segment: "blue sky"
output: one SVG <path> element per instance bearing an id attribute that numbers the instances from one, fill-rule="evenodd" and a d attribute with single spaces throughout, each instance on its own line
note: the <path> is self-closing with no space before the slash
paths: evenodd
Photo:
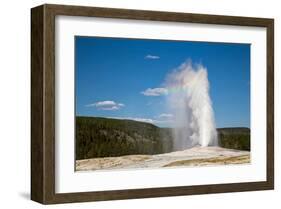
<path id="1" fill-rule="evenodd" d="M 83 116 L 94 116 L 103 117 L 126 118 L 146 121 L 150 121 L 159 126 L 165 126 L 157 122 L 170 114 L 167 108 L 163 85 L 168 74 L 188 59 L 192 60 L 193 63 L 201 64 L 207 68 L 210 87 L 210 95 L 213 105 L 217 127 L 250 127 L 250 44 L 215 43 L 199 42 L 175 41 L 147 40 L 89 37 L 83 37 L 77 36 L 75 39 L 75 82 L 76 104 L 76 115 Z"/>

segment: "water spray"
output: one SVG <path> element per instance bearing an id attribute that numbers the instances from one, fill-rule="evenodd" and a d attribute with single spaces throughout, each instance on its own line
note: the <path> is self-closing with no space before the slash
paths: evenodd
<path id="1" fill-rule="evenodd" d="M 209 92 L 209 85 L 207 69 L 202 65 L 192 65 L 191 61 L 187 61 L 180 66 L 167 76 L 166 82 L 166 86 L 168 89 L 168 95 L 167 100 L 169 107 L 175 116 L 174 139 L 173 146 L 174 150 L 181 150 L 195 146 L 213 146 L 217 145 L 217 134 L 213 108 Z"/>

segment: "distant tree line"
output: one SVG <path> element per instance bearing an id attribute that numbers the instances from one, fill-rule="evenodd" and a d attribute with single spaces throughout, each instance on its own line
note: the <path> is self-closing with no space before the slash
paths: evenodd
<path id="1" fill-rule="evenodd" d="M 250 151 L 250 129 L 248 128 L 221 128 L 216 130 L 218 131 L 219 146 L 226 148 L 232 149 L 245 150 Z"/>

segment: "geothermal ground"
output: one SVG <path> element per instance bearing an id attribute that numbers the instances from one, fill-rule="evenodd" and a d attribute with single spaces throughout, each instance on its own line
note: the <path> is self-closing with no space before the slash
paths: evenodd
<path id="1" fill-rule="evenodd" d="M 142 168 L 153 168 L 183 166 L 209 166 L 218 165 L 241 164 L 250 163 L 250 152 L 246 151 L 235 150 L 218 147 L 194 147 L 186 150 L 162 154 L 154 155 L 129 155 L 118 157 L 112 157 L 96 158 L 81 160 L 76 160 L 76 171 L 103 170 L 121 169 Z"/>

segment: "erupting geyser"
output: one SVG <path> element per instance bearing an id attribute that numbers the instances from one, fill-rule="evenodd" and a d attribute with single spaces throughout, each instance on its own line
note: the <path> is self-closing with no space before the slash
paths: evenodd
<path id="1" fill-rule="evenodd" d="M 168 103 L 171 110 L 174 114 L 175 123 L 174 134 L 174 142 L 173 146 L 174 150 L 181 150 L 198 145 L 203 146 L 208 146 L 217 145 L 217 134 L 212 103 L 209 94 L 209 84 L 207 70 L 203 65 L 192 65 L 191 61 L 187 61 L 167 76 L 166 86 L 168 89 Z"/>

